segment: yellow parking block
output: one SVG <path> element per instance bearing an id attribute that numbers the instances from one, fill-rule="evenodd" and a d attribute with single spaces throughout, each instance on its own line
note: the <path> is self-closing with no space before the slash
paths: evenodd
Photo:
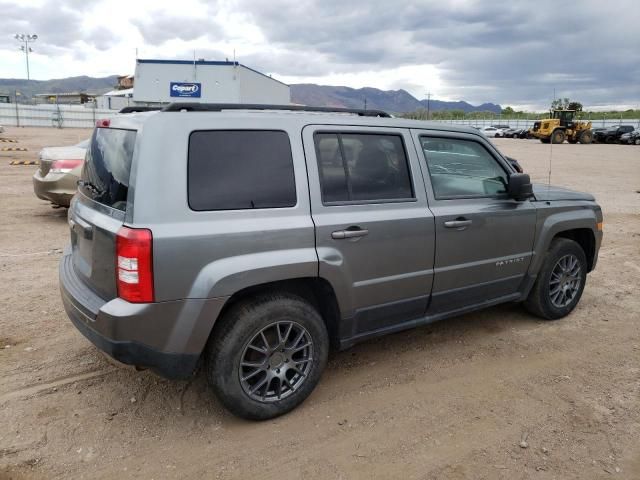
<path id="1" fill-rule="evenodd" d="M 10 162 L 10 165 L 39 165 L 39 161 L 35 160 L 15 160 Z"/>
<path id="2" fill-rule="evenodd" d="M 0 137 L 0 142 L 9 143 L 17 143 L 18 141 L 17 139 L 1 138 Z"/>
<path id="3" fill-rule="evenodd" d="M 24 147 L 4 147 L 0 149 L 0 151 L 28 151 L 28 149 Z"/>

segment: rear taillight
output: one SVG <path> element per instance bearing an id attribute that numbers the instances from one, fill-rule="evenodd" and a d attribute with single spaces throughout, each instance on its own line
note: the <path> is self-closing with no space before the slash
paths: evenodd
<path id="1" fill-rule="evenodd" d="M 134 229 L 126 227 L 121 227 L 117 234 L 116 241 L 116 256 L 117 260 L 116 269 L 118 297 L 133 303 L 147 303 L 154 302 L 152 242 L 153 244 L 152 233 L 149 229 Z"/>
<path id="2" fill-rule="evenodd" d="M 50 172 L 57 173 L 66 173 L 81 165 L 84 161 L 81 159 L 66 159 L 64 160 L 56 160 L 51 163 Z"/>
<path id="3" fill-rule="evenodd" d="M 100 127 L 107 128 L 110 126 L 110 119 L 100 119 L 96 121 L 96 127 Z"/>

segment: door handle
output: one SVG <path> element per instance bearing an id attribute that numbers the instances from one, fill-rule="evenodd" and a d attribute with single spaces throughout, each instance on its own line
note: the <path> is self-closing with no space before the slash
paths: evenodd
<path id="1" fill-rule="evenodd" d="M 351 230 L 347 229 L 345 230 L 341 230 L 332 232 L 331 237 L 334 239 L 342 239 L 357 238 L 366 236 L 370 232 L 366 229 L 355 229 Z"/>
<path id="2" fill-rule="evenodd" d="M 463 230 L 467 227 L 472 224 L 472 220 L 464 219 L 465 218 L 460 218 L 458 219 L 444 222 L 444 226 L 447 228 L 454 228 L 458 230 Z"/>

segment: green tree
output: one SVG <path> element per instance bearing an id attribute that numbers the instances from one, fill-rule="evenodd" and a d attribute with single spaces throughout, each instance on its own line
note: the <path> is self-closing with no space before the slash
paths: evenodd
<path id="1" fill-rule="evenodd" d="M 502 110 L 502 114 L 505 115 L 513 115 L 515 112 L 513 108 L 509 106 L 508 106 Z"/>

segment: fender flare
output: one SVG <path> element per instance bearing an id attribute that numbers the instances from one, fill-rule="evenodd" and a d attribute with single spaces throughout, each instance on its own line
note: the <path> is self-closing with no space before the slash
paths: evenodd
<path id="1" fill-rule="evenodd" d="M 590 229 L 596 236 L 596 225 L 597 221 L 596 212 L 589 208 L 578 210 L 569 210 L 562 212 L 555 213 L 547 217 L 542 224 L 538 226 L 535 241 L 534 239 L 533 257 L 529 269 L 529 273 L 537 275 L 544 261 L 545 255 L 549 248 L 554 237 L 563 232 L 578 229 Z"/>

